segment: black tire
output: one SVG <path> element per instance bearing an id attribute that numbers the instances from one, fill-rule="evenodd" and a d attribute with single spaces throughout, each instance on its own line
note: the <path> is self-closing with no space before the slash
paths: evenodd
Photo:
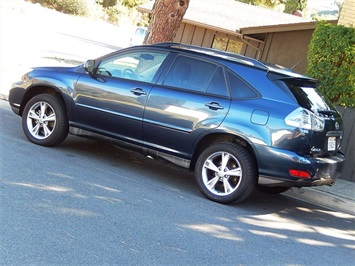
<path id="1" fill-rule="evenodd" d="M 292 188 L 291 187 L 287 187 L 277 186 L 273 187 L 260 185 L 257 185 L 256 188 L 260 191 L 265 192 L 271 194 L 278 194 L 288 191 L 288 190 Z"/>
<path id="2" fill-rule="evenodd" d="M 22 116 L 22 124 L 23 130 L 27 138 L 34 143 L 43 146 L 52 146 L 60 144 L 67 136 L 69 129 L 65 106 L 62 100 L 54 95 L 46 94 L 39 94 L 30 99 L 24 109 Z"/>
<path id="3" fill-rule="evenodd" d="M 251 194 L 255 187 L 257 179 L 256 165 L 254 160 L 247 150 L 237 144 L 224 142 L 215 144 L 207 148 L 199 157 L 196 164 L 195 174 L 195 178 L 198 188 L 205 197 L 213 201 L 224 204 L 235 202 L 240 202 L 246 199 Z"/>

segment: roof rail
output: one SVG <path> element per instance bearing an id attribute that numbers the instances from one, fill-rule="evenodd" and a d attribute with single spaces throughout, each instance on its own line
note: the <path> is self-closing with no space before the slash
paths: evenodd
<path id="1" fill-rule="evenodd" d="M 264 64 L 258 60 L 241 55 L 229 52 L 219 50 L 211 48 L 198 46 L 179 43 L 169 42 L 165 42 L 167 43 L 157 43 L 153 44 L 153 46 L 166 47 L 176 48 L 180 48 L 194 51 L 203 52 L 207 53 L 211 55 L 217 55 L 222 56 L 228 59 L 242 63 L 251 65 L 265 69 L 269 68 Z"/>

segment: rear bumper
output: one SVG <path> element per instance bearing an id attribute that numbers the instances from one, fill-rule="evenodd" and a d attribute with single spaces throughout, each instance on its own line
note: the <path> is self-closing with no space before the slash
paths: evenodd
<path id="1" fill-rule="evenodd" d="M 295 153 L 285 150 L 275 149 L 271 147 L 263 147 L 257 151 L 259 151 L 260 158 L 266 158 L 263 160 L 259 158 L 259 184 L 269 186 L 305 187 L 327 185 L 333 185 L 336 180 L 340 177 L 345 159 L 344 155 L 340 152 L 333 156 L 327 157 L 321 157 L 301 156 Z M 306 171 L 310 174 L 310 178 L 300 178 L 294 177 L 289 174 L 290 169 Z"/>

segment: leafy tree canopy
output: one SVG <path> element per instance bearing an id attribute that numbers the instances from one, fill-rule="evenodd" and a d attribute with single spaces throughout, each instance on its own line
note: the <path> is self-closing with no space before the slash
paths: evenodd
<path id="1" fill-rule="evenodd" d="M 236 0 L 240 2 L 241 2 L 258 6 L 262 6 L 270 8 L 274 8 L 275 6 L 284 2 L 286 2 L 283 0 Z"/>
<path id="2" fill-rule="evenodd" d="M 306 8 L 307 4 L 307 0 L 235 0 L 241 2 L 258 6 L 261 6 L 273 9 L 277 7 L 282 5 L 285 13 L 289 13 L 293 14 L 294 11 L 298 10 L 302 11 Z"/>

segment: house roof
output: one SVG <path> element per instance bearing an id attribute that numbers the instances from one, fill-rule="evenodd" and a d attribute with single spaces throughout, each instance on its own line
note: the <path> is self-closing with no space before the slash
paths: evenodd
<path id="1" fill-rule="evenodd" d="M 182 21 L 187 23 L 202 26 L 222 32 L 228 33 L 255 34 L 271 32 L 290 31 L 297 30 L 314 29 L 316 23 L 313 21 L 289 14 L 279 12 L 266 8 L 247 4 L 232 0 L 190 0 L 189 6 Z M 143 13 L 151 13 L 155 1 L 150 1 L 136 8 Z"/>

